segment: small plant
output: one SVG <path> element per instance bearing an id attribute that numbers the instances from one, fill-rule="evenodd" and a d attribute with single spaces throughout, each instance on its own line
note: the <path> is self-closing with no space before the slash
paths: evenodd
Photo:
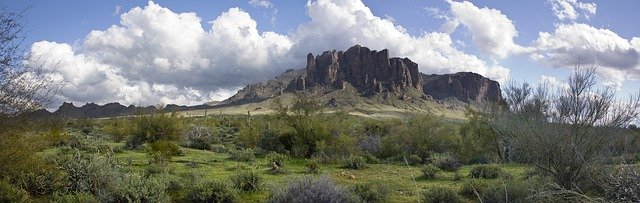
<path id="1" fill-rule="evenodd" d="M 469 177 L 473 178 L 492 179 L 498 178 L 502 172 L 502 170 L 499 166 L 493 165 L 478 165 L 473 167 L 469 173 Z"/>
<path id="2" fill-rule="evenodd" d="M 286 159 L 287 161 L 289 157 L 287 155 L 276 153 L 278 152 L 271 152 L 265 156 L 268 161 L 268 165 L 270 166 L 274 163 L 279 167 L 283 167 L 285 163 Z"/>
<path id="3" fill-rule="evenodd" d="M 307 171 L 308 173 L 312 173 L 314 174 L 319 172 L 319 162 L 317 160 L 313 159 L 312 159 L 308 161 L 306 165 L 308 169 Z"/>
<path id="4" fill-rule="evenodd" d="M 290 182 L 283 190 L 275 191 L 273 196 L 267 202 L 275 203 L 314 202 L 357 202 L 357 198 L 347 190 L 339 186 L 325 176 L 315 180 L 311 176 L 306 176 L 301 179 Z"/>
<path id="5" fill-rule="evenodd" d="M 456 203 L 461 201 L 460 198 L 453 188 L 445 187 L 431 187 L 423 191 L 421 195 L 421 202 L 428 203 Z"/>
<path id="6" fill-rule="evenodd" d="M 151 114 L 137 116 L 134 120 L 135 127 L 133 129 L 131 133 L 132 134 L 127 143 L 127 148 L 133 149 L 137 148 L 143 144 L 149 142 L 154 142 L 162 140 L 179 141 L 182 139 L 181 134 L 182 129 L 179 121 L 177 115 L 173 113 L 169 115 L 161 111 Z"/>
<path id="7" fill-rule="evenodd" d="M 0 181 L 0 202 L 27 202 L 30 200 L 30 196 L 28 192 L 20 188 L 16 187 L 9 183 L 5 181 Z"/>
<path id="8" fill-rule="evenodd" d="M 441 170 L 437 167 L 434 166 L 430 164 L 425 166 L 421 169 L 422 173 L 422 177 L 426 179 L 434 179 Z"/>
<path id="9" fill-rule="evenodd" d="M 236 198 L 236 194 L 232 188 L 224 182 L 214 181 L 197 181 L 188 191 L 185 198 L 186 202 L 234 202 Z"/>
<path id="10" fill-rule="evenodd" d="M 412 155 L 406 158 L 406 163 L 409 165 L 414 166 L 422 163 L 422 158 L 416 155 Z"/>
<path id="11" fill-rule="evenodd" d="M 364 158 L 361 156 L 349 156 L 344 162 L 344 166 L 345 168 L 354 169 L 359 170 L 357 169 L 362 169 L 366 167 L 366 163 Z"/>
<path id="12" fill-rule="evenodd" d="M 53 197 L 53 201 L 51 202 L 75 202 L 92 203 L 96 203 L 100 202 L 95 198 L 95 196 L 89 193 L 73 193 L 71 194 L 57 195 Z"/>
<path id="13" fill-rule="evenodd" d="M 462 185 L 459 192 L 460 195 L 468 199 L 478 199 L 486 190 L 489 184 L 487 182 L 479 180 L 472 180 Z M 500 184 L 498 183 L 493 183 L 496 184 Z"/>
<path id="14" fill-rule="evenodd" d="M 231 179 L 235 188 L 242 191 L 249 192 L 253 192 L 260 191 L 262 186 L 262 177 L 254 170 L 242 170 L 235 175 L 231 177 Z"/>
<path id="15" fill-rule="evenodd" d="M 433 163 L 439 168 L 445 171 L 450 171 L 450 172 L 459 170 L 459 169 L 462 165 L 460 161 L 454 157 L 450 155 L 446 155 L 442 156 L 439 156 L 434 158 Z"/>
<path id="16" fill-rule="evenodd" d="M 362 184 L 358 184 L 355 186 L 353 190 L 355 194 L 359 196 L 360 198 L 366 202 L 386 202 L 388 198 L 391 191 L 390 187 L 386 184 L 381 182 L 376 182 L 372 183 L 370 182 L 368 183 Z"/>
<path id="17" fill-rule="evenodd" d="M 170 141 L 160 140 L 149 144 L 150 150 L 148 154 L 151 158 L 152 163 L 164 164 L 172 159 L 173 156 L 178 156 L 182 154 L 182 152 L 178 144 L 174 142 Z"/>
<path id="18" fill-rule="evenodd" d="M 254 160 L 255 158 L 255 152 L 254 150 L 250 148 L 245 148 L 247 149 L 237 150 L 233 150 L 229 151 L 229 153 L 231 156 L 230 158 L 233 160 L 238 161 L 249 162 Z"/>

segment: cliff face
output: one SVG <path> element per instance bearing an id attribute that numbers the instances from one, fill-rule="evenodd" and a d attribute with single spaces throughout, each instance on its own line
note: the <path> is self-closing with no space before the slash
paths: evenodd
<path id="1" fill-rule="evenodd" d="M 340 51 L 326 51 L 320 55 L 314 58 L 313 54 L 309 53 L 307 57 L 306 73 L 298 79 L 298 90 L 303 90 L 310 87 L 317 86 L 330 86 L 334 88 L 341 88 L 345 83 L 349 83 L 362 93 L 369 94 L 389 91 L 390 92 L 396 92 L 408 88 L 421 89 L 420 80 L 421 75 L 418 70 L 418 65 L 407 58 L 402 59 L 398 58 L 389 58 L 388 50 L 376 51 L 357 45 L 344 52 Z"/>
<path id="2" fill-rule="evenodd" d="M 427 94 L 436 100 L 449 99 L 454 99 L 466 102 L 498 102 L 502 101 L 500 86 L 497 82 L 474 73 L 461 73 L 437 75 L 426 75 L 419 72 L 418 65 L 407 58 L 389 58 L 389 54 L 387 49 L 378 51 L 357 45 L 345 51 L 326 51 L 316 57 L 310 52 L 307 56 L 307 64 L 305 69 L 297 70 L 290 70 L 272 80 L 251 84 L 241 90 L 235 95 L 220 104 L 241 104 L 261 101 L 278 95 L 284 92 L 306 91 L 319 87 L 329 91 L 344 89 L 346 84 L 351 84 L 362 96 L 368 96 L 383 92 L 401 95 L 407 90 L 416 90 L 424 94 L 423 98 L 428 98 Z"/>
<path id="3" fill-rule="evenodd" d="M 499 102 L 502 100 L 501 93 L 500 84 L 497 82 L 484 77 L 478 74 L 470 72 L 460 72 L 454 74 L 434 75 L 436 74 L 428 75 L 423 75 L 423 85 L 424 93 L 431 96 L 433 98 L 438 100 L 450 98 L 455 98 L 465 102 L 475 101 L 476 102 L 484 102 L 488 101 Z"/>

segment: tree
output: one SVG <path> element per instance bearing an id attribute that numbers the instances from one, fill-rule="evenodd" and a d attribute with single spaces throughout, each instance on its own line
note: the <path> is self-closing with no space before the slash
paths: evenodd
<path id="1" fill-rule="evenodd" d="M 19 12 L 11 11 L 4 7 L 0 9 L 0 114 L 8 117 L 17 115 L 41 108 L 50 102 L 54 95 L 59 92 L 60 85 L 54 81 L 50 72 L 48 73 L 43 70 L 43 66 L 32 66 L 27 63 L 30 60 L 35 60 L 24 54 L 24 52 L 21 46 L 25 38 L 24 30 L 23 11 Z"/>
<path id="2" fill-rule="evenodd" d="M 625 133 L 624 128 L 640 115 L 640 94 L 630 97 L 626 102 L 615 100 L 614 90 L 608 88 L 596 89 L 597 79 L 594 67 L 585 69 L 577 66 L 568 80 L 567 88 L 561 88 L 553 93 L 548 85 L 543 84 L 535 88 L 525 83 L 521 86 L 509 85 L 505 90 L 505 98 L 510 108 L 501 112 L 494 119 L 489 122 L 491 127 L 501 136 L 513 138 L 513 145 L 517 152 L 517 159 L 532 164 L 535 168 L 551 177 L 561 187 L 568 190 L 585 189 L 581 180 L 589 180 L 593 172 L 598 172 L 611 153 L 611 145 Z"/>

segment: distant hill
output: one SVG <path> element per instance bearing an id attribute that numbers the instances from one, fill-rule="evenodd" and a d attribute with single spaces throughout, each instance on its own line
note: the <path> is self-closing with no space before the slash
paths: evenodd
<path id="1" fill-rule="evenodd" d="M 407 58 L 390 58 L 387 49 L 378 51 L 357 45 L 345 51 L 326 51 L 315 57 L 311 52 L 307 56 L 307 63 L 306 68 L 299 70 L 290 69 L 281 75 L 273 79 L 248 85 L 233 96 L 219 103 L 219 105 L 235 105 L 259 102 L 287 93 L 305 91 L 323 96 L 335 91 L 343 91 L 352 86 L 355 90 L 355 94 L 374 102 L 389 103 L 388 98 L 396 98 L 402 100 L 412 100 L 416 99 L 446 101 L 455 100 L 467 103 L 502 102 L 501 92 L 499 83 L 475 73 L 465 72 L 439 75 L 435 74 L 427 75 L 419 72 L 418 65 Z"/>

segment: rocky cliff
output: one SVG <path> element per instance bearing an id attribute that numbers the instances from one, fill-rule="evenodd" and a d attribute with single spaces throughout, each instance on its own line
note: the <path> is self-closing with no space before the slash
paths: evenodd
<path id="1" fill-rule="evenodd" d="M 432 98 L 437 100 L 448 99 L 454 99 L 466 102 L 483 102 L 487 101 L 496 102 L 502 101 L 501 92 L 499 83 L 474 73 L 461 73 L 437 75 L 426 75 L 419 72 L 418 65 L 407 58 L 390 58 L 387 49 L 378 51 L 357 45 L 345 51 L 326 51 L 315 57 L 311 52 L 307 56 L 307 64 L 305 69 L 297 70 L 290 70 L 272 80 L 251 84 L 241 90 L 234 96 L 220 103 L 224 105 L 249 103 L 262 101 L 286 92 L 303 91 L 312 91 L 320 88 L 326 92 L 343 89 L 348 85 L 353 86 L 361 96 L 371 96 L 379 93 L 394 94 L 403 97 L 404 92 L 408 90 L 415 90 L 423 94 L 423 99 Z"/>

